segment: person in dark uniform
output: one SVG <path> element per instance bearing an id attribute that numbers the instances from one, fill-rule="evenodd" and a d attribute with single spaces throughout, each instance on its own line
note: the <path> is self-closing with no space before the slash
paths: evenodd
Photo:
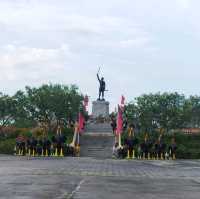
<path id="1" fill-rule="evenodd" d="M 114 134 L 115 134 L 117 126 L 117 124 L 115 118 L 112 118 L 111 125 L 113 133 Z"/>
<path id="2" fill-rule="evenodd" d="M 21 155 L 25 156 L 26 154 L 26 141 L 24 140 L 22 140 L 20 144 L 20 148 L 22 153 Z"/>
<path id="3" fill-rule="evenodd" d="M 162 137 L 162 135 L 160 135 L 158 140 L 157 143 L 157 158 L 161 159 L 162 161 L 164 159 L 165 153 L 166 145 L 163 140 Z"/>
<path id="4" fill-rule="evenodd" d="M 38 139 L 37 142 L 36 151 L 38 156 L 44 155 L 42 153 L 43 146 L 43 142 L 42 139 Z"/>
<path id="5" fill-rule="evenodd" d="M 51 139 L 52 146 L 51 149 L 51 154 L 55 155 L 56 150 L 57 146 L 57 141 L 55 136 L 53 135 Z"/>
<path id="6" fill-rule="evenodd" d="M 58 156 L 59 155 L 61 151 L 62 143 L 60 135 L 57 135 L 56 138 L 56 143 L 58 152 Z"/>
<path id="7" fill-rule="evenodd" d="M 51 154 L 51 143 L 49 139 L 45 137 L 43 140 L 43 150 L 44 156 L 50 156 Z"/>
<path id="8" fill-rule="evenodd" d="M 21 151 L 20 146 L 21 143 L 19 139 L 17 137 L 16 139 L 16 155 L 21 155 Z"/>
<path id="9" fill-rule="evenodd" d="M 169 157 L 174 160 L 176 159 L 176 155 L 177 145 L 174 137 L 173 139 L 172 137 L 171 144 L 169 147 Z"/>
<path id="10" fill-rule="evenodd" d="M 154 148 L 153 153 L 154 159 L 159 159 L 159 141 L 157 140 L 154 145 Z"/>
<path id="11" fill-rule="evenodd" d="M 151 143 L 148 139 L 148 134 L 146 134 L 145 137 L 144 142 L 140 145 L 143 159 L 150 159 L 150 155 L 151 149 L 150 151 L 151 145 Z"/>
<path id="12" fill-rule="evenodd" d="M 128 160 L 130 158 L 135 158 L 134 148 L 135 144 L 135 142 L 134 138 L 130 137 L 128 137 L 127 141 L 126 139 L 127 151 L 127 156 Z"/>
<path id="13" fill-rule="evenodd" d="M 30 155 L 31 155 L 31 149 L 30 138 L 27 138 L 26 145 L 27 154 Z"/>
<path id="14" fill-rule="evenodd" d="M 137 143 L 137 138 L 136 140 L 134 129 L 134 125 L 130 124 L 128 130 L 128 137 L 126 141 L 126 144 L 128 148 L 127 149 L 127 156 L 128 160 L 129 158 L 134 159 L 135 157 L 135 147 Z"/>
<path id="15" fill-rule="evenodd" d="M 16 139 L 16 154 L 19 155 L 26 155 L 26 139 L 23 135 L 19 135 Z"/>
<path id="16" fill-rule="evenodd" d="M 50 156 L 51 154 L 51 142 L 47 137 L 46 145 L 47 151 L 47 155 Z"/>
<path id="17" fill-rule="evenodd" d="M 30 145 L 31 151 L 32 156 L 35 156 L 36 155 L 36 151 L 37 141 L 33 136 L 30 141 Z"/>

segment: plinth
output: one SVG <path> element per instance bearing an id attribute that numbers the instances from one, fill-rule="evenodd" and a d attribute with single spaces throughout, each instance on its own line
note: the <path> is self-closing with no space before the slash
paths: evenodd
<path id="1" fill-rule="evenodd" d="M 98 101 L 93 101 L 92 110 L 92 114 L 93 118 L 104 117 L 104 118 L 108 118 L 109 116 L 109 103 L 110 102 L 106 101 L 96 100 Z"/>

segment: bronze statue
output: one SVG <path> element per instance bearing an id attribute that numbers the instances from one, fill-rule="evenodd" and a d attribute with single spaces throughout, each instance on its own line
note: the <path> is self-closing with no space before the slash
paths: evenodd
<path id="1" fill-rule="evenodd" d="M 99 82 L 99 86 L 100 84 L 99 89 L 99 96 L 98 100 L 100 100 L 104 101 L 105 100 L 104 97 L 104 93 L 106 90 L 106 84 L 103 77 L 101 79 L 99 76 L 100 67 L 99 70 L 97 74 L 97 78 Z M 102 95 L 102 100 L 101 98 Z"/>

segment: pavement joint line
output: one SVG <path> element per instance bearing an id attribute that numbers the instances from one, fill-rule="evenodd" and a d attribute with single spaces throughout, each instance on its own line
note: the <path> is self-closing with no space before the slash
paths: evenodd
<path id="1" fill-rule="evenodd" d="M 27 174 L 29 173 L 23 174 L 25 176 L 43 176 L 47 175 L 58 176 L 65 175 L 76 176 L 91 177 L 95 176 L 104 177 L 120 177 L 127 178 L 125 177 L 132 178 L 138 178 L 142 177 L 145 178 L 156 179 L 162 177 L 166 179 L 174 179 L 173 175 L 164 176 L 162 175 L 157 174 L 155 175 L 148 175 L 144 173 L 140 173 L 132 175 L 133 174 L 125 174 L 117 173 L 119 174 L 114 174 L 110 172 L 109 173 L 103 172 L 69 172 L 57 172 L 59 173 L 53 172 L 34 172 L 36 173 Z M 182 175 L 183 176 L 178 176 L 179 178 L 190 179 L 191 179 L 186 176 Z M 11 174 L 17 176 L 21 175 L 16 173 L 15 174 Z"/>
<path id="2" fill-rule="evenodd" d="M 84 179 L 82 180 L 81 180 L 77 186 L 67 198 L 68 199 L 74 198 L 72 197 L 80 190 L 81 186 L 85 181 Z"/>

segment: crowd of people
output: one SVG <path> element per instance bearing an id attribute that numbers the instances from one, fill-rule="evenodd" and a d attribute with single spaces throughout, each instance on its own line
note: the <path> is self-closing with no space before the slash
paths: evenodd
<path id="1" fill-rule="evenodd" d="M 29 156 L 43 156 L 47 157 L 52 156 L 57 156 L 62 157 L 68 155 L 75 156 L 75 151 L 73 146 L 68 145 L 66 141 L 67 141 L 65 136 L 61 135 L 54 135 L 56 136 L 52 136 L 50 140 L 48 137 L 38 138 L 37 138 L 33 136 L 29 138 L 27 138 L 24 136 L 18 136 L 16 139 L 15 154 L 17 155 L 24 156 L 28 155 Z"/>
<path id="2" fill-rule="evenodd" d="M 135 125 L 129 125 L 127 130 L 127 134 L 120 145 L 117 139 L 113 148 L 113 155 L 115 158 L 142 159 L 158 159 L 162 160 L 167 159 L 176 159 L 176 155 L 177 147 L 175 139 L 173 137 L 170 144 L 166 144 L 163 138 L 165 138 L 161 132 L 157 140 L 150 139 L 147 133 L 142 141 L 139 141 L 138 136 L 135 135 Z M 38 137 L 35 136 L 27 137 L 21 135 L 16 138 L 15 154 L 22 156 L 30 156 L 34 157 L 36 156 L 47 157 L 54 156 L 52 157 L 75 156 L 80 156 L 80 149 L 78 127 L 78 123 L 75 123 L 73 127 L 74 129 L 74 135 L 73 139 L 72 144 L 67 144 L 67 140 L 65 136 L 61 132 L 61 128 L 58 128 L 57 133 L 50 138 L 46 136 Z M 112 119 L 111 124 L 114 134 L 116 129 L 116 122 Z M 127 123 L 125 127 L 127 129 Z"/>
<path id="3" fill-rule="evenodd" d="M 166 144 L 163 137 L 163 133 L 162 135 L 161 133 L 157 140 L 153 140 L 148 138 L 148 134 L 146 134 L 144 140 L 139 142 L 138 138 L 134 134 L 133 128 L 132 126 L 128 132 L 128 135 L 126 139 L 124 139 L 123 145 L 119 147 L 119 143 L 116 142 L 115 146 L 113 148 L 113 156 L 117 158 L 124 158 L 133 159 L 138 158 L 136 159 L 161 160 L 166 160 L 171 159 L 175 160 L 176 158 L 177 145 L 175 140 L 173 137 L 170 144 Z"/>

